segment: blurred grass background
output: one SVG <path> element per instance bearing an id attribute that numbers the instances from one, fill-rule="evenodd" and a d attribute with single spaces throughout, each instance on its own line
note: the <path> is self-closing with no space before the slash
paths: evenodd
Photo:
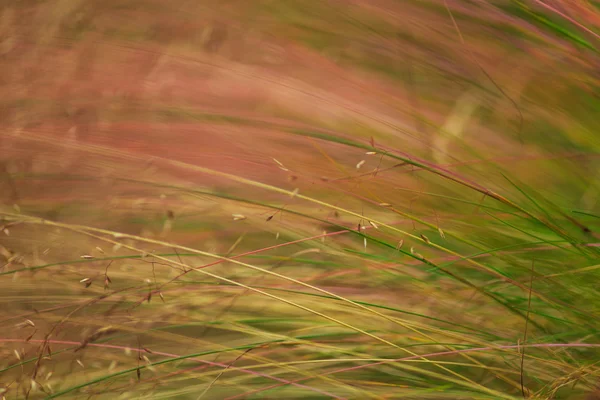
<path id="1" fill-rule="evenodd" d="M 132 1 L 23 0 L 2 2 L 0 20 L 0 217 L 0 394 L 6 399 L 68 398 L 97 399 L 402 399 L 594 399 L 598 381 L 600 299 L 598 293 L 600 208 L 597 118 L 599 111 L 598 3 L 584 0 L 544 1 L 398 1 L 394 0 Z"/>

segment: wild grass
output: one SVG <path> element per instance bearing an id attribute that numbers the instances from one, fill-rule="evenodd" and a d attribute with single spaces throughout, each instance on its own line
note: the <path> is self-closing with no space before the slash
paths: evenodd
<path id="1" fill-rule="evenodd" d="M 402 399 L 591 399 L 597 397 L 600 318 L 597 278 L 600 267 L 597 115 L 598 13 L 595 3 L 522 1 L 323 1 L 167 2 L 154 1 L 89 3 L 51 0 L 2 4 L 0 20 L 0 68 L 3 78 L 0 147 L 0 395 L 7 399 Z"/>

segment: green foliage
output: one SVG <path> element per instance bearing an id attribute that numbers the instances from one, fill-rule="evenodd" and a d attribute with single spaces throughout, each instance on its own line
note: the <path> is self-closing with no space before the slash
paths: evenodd
<path id="1" fill-rule="evenodd" d="M 62 1 L 30 2 L 36 16 L 29 27 L 19 22 L 32 13 L 21 4 L 2 13 L 0 33 L 19 42 L 3 41 L 0 65 L 12 86 L 3 92 L 5 131 L 0 138 L 5 153 L 0 160 L 0 302 L 0 394 L 7 399 L 51 398 L 190 399 L 332 398 L 339 399 L 582 399 L 597 389 L 598 375 L 600 221 L 596 121 L 599 108 L 594 29 L 598 10 L 578 3 L 569 16 L 539 2 L 401 2 L 267 1 L 230 4 L 217 2 L 169 4 L 157 1 L 95 5 Z"/>

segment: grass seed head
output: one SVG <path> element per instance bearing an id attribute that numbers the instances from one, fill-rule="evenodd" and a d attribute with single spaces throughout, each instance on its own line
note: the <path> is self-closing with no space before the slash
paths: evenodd
<path id="1" fill-rule="evenodd" d="M 37 329 L 36 329 L 26 338 L 26 342 L 29 342 L 37 332 Z"/>
<path id="2" fill-rule="evenodd" d="M 281 170 L 288 172 L 290 170 L 284 166 L 281 162 L 274 158 L 272 158 Z"/>
<path id="3" fill-rule="evenodd" d="M 247 217 L 241 214 L 232 214 L 232 217 L 234 221 L 236 221 L 245 220 Z"/>

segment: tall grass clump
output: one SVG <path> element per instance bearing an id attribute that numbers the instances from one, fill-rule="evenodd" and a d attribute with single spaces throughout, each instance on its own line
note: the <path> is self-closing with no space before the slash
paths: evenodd
<path id="1" fill-rule="evenodd" d="M 4 3 L 0 11 L 1 130 L 0 162 L 0 399 L 592 399 L 600 396 L 600 299 L 598 289 L 600 264 L 599 63 L 600 14 L 596 2 L 535 0 L 461 1 L 307 0 L 204 2 L 26 0 Z"/>

